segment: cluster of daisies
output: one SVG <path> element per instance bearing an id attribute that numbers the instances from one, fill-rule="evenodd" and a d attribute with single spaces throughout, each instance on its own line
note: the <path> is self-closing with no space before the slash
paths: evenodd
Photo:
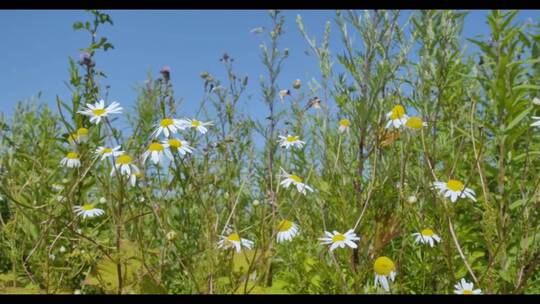
<path id="1" fill-rule="evenodd" d="M 163 161 L 164 154 L 169 160 L 174 161 L 174 154 L 177 153 L 181 156 L 192 153 L 193 149 L 188 142 L 175 136 L 179 131 L 191 128 L 196 130 L 202 134 L 204 134 L 208 131 L 207 127 L 212 125 L 212 122 L 204 122 L 194 119 L 186 119 L 164 118 L 155 125 L 155 129 L 151 135 L 152 139 L 142 157 L 142 162 L 145 163 L 149 159 L 156 165 Z M 113 164 L 110 175 L 114 177 L 117 173 L 127 178 L 131 186 L 135 186 L 138 177 L 142 176 L 141 171 L 134 161 L 133 157 L 121 150 L 121 146 L 112 147 L 104 146 L 100 146 L 95 151 L 95 158 L 101 161 L 111 160 Z M 122 108 L 117 102 L 113 102 L 106 107 L 104 99 L 94 104 L 88 104 L 81 110 L 78 113 L 89 117 L 91 123 L 98 125 L 111 114 L 122 114 Z M 88 141 L 89 135 L 89 129 L 82 127 L 68 137 L 68 141 L 71 145 L 71 149 L 61 161 L 60 164 L 68 168 L 77 168 L 81 166 L 80 154 L 77 150 L 78 145 L 82 144 Z M 94 206 L 96 205 L 90 203 L 74 207 L 73 209 L 76 214 L 85 218 L 89 218 L 103 215 L 105 211 Z M 161 140 L 157 140 L 160 136 L 164 136 Z"/>
<path id="2" fill-rule="evenodd" d="M 404 106 L 397 105 L 385 116 L 389 119 L 385 128 L 419 130 L 428 125 L 419 117 L 407 115 Z M 448 198 L 454 203 L 461 198 L 468 198 L 476 202 L 475 193 L 472 189 L 468 188 L 459 180 L 450 179 L 446 182 L 436 181 L 433 185 L 433 189 L 438 191 L 443 197 Z M 360 237 L 356 235 L 353 228 L 344 233 L 339 232 L 335 230 L 331 232 L 325 230 L 324 237 L 318 238 L 322 245 L 328 245 L 330 253 L 338 248 L 357 248 Z M 394 263 L 389 257 L 383 256 L 376 259 L 373 266 L 375 276 L 374 283 L 375 287 L 380 286 L 386 291 L 390 291 L 389 281 L 394 281 L 396 274 L 396 268 Z M 218 243 L 219 248 L 233 248 L 240 254 L 242 246 L 250 250 L 255 242 L 241 237 L 238 232 L 231 231 L 226 235 L 222 235 Z M 281 168 L 281 175 L 283 179 L 280 185 L 287 189 L 293 184 L 299 193 L 306 195 L 307 191 L 314 192 L 313 188 L 303 182 L 302 178 Z M 280 243 L 292 240 L 299 232 L 299 227 L 296 223 L 285 219 L 280 221 L 277 227 L 277 242 Z M 427 228 L 412 234 L 416 243 L 426 244 L 433 247 L 442 240 L 431 228 Z M 279 136 L 278 142 L 284 149 L 301 148 L 306 144 L 297 135 L 288 134 Z M 455 286 L 455 294 L 481 294 L 481 289 L 473 289 L 473 284 L 463 279 Z M 344 118 L 338 121 L 338 132 L 348 134 L 351 124 L 350 120 Z"/>
<path id="3" fill-rule="evenodd" d="M 207 127 L 212 125 L 212 122 L 204 122 L 194 119 L 179 119 L 167 117 L 162 119 L 156 124 L 146 151 L 141 156 L 144 164 L 149 159 L 155 166 L 162 162 L 165 156 L 173 162 L 175 152 L 183 156 L 193 153 L 194 148 L 186 141 L 176 136 L 180 131 L 191 128 L 203 134 L 208 131 Z M 108 159 L 112 160 L 111 177 L 118 173 L 127 178 L 133 187 L 136 183 L 137 177 L 141 177 L 141 171 L 134 163 L 133 158 L 121 150 L 121 146 L 112 147 L 100 146 L 95 151 L 95 157 L 102 161 Z M 397 104 L 386 116 L 388 120 L 386 128 L 418 130 L 427 125 L 420 117 L 408 116 L 403 106 Z M 361 239 L 356 234 L 352 228 L 344 233 L 335 230 L 331 232 L 325 231 L 324 236 L 318 239 L 322 245 L 327 245 L 331 253 L 338 248 L 358 248 L 357 242 Z M 454 203 L 461 198 L 467 198 L 476 201 L 474 191 L 458 180 L 451 179 L 446 182 L 436 181 L 433 185 L 433 189 L 438 190 L 443 197 L 448 198 Z M 376 258 L 373 267 L 375 275 L 374 283 L 375 287 L 380 285 L 384 290 L 389 291 L 390 287 L 389 281 L 394 281 L 396 274 L 396 268 L 394 263 L 389 257 L 384 256 Z M 90 117 L 90 123 L 98 124 L 112 114 L 121 114 L 122 109 L 118 103 L 114 102 L 106 107 L 103 99 L 94 104 L 87 104 L 85 108 L 77 113 Z M 254 242 L 241 237 L 238 232 L 228 229 L 226 235 L 222 235 L 217 246 L 224 249 L 233 248 L 239 253 L 243 247 L 250 249 L 254 246 Z M 309 192 L 314 192 L 313 188 L 305 183 L 302 178 L 281 168 L 280 174 L 281 178 L 280 186 L 287 189 L 293 186 L 300 194 L 305 195 Z M 277 242 L 281 243 L 290 241 L 299 234 L 300 229 L 298 225 L 292 221 L 284 219 L 277 224 Z M 441 238 L 429 227 L 411 235 L 415 238 L 415 243 L 427 244 L 432 248 L 437 243 L 441 242 Z M 278 144 L 287 150 L 292 149 L 301 149 L 305 144 L 298 135 L 287 134 L 279 136 Z M 74 207 L 74 212 L 84 218 L 99 216 L 104 214 L 104 210 L 97 208 L 92 203 Z M 61 161 L 61 165 L 70 168 L 78 168 L 81 164 L 79 153 L 73 148 Z M 80 127 L 75 133 L 70 135 L 69 142 L 74 147 L 87 141 L 89 136 L 89 129 Z M 455 293 L 464 294 L 478 294 L 482 292 L 478 289 L 473 289 L 473 284 L 463 279 L 455 285 Z M 338 132 L 348 134 L 351 124 L 350 120 L 344 118 L 338 121 Z"/>

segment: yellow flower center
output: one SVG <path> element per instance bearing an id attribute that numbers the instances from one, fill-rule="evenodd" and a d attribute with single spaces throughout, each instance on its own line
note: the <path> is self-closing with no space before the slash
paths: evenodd
<path id="1" fill-rule="evenodd" d="M 279 224 L 278 229 L 279 232 L 284 232 L 290 230 L 292 228 L 293 224 L 291 221 L 286 220 L 282 220 Z"/>
<path id="2" fill-rule="evenodd" d="M 86 204 L 80 207 L 85 211 L 89 211 L 94 209 L 94 208 L 93 204 Z"/>
<path id="3" fill-rule="evenodd" d="M 344 235 L 340 233 L 335 234 L 332 238 L 332 241 L 335 242 L 340 241 L 344 241 L 346 239 Z"/>
<path id="4" fill-rule="evenodd" d="M 128 155 L 122 155 L 118 157 L 117 162 L 118 164 L 125 165 L 131 164 L 132 160 L 132 158 Z"/>
<path id="5" fill-rule="evenodd" d="M 78 153 L 74 152 L 70 152 L 67 154 L 67 158 L 70 159 L 78 159 Z"/>
<path id="6" fill-rule="evenodd" d="M 406 122 L 405 124 L 408 128 L 416 130 L 421 129 L 423 126 L 423 122 L 421 118 L 417 117 L 410 117 Z"/>
<path id="7" fill-rule="evenodd" d="M 396 105 L 392 110 L 391 116 L 391 120 L 394 120 L 402 118 L 405 114 L 405 110 L 403 106 L 399 105 Z"/>
<path id="8" fill-rule="evenodd" d="M 460 181 L 451 179 L 447 183 L 448 190 L 449 189 L 453 191 L 462 191 L 464 188 L 464 184 L 461 182 Z"/>
<path id="9" fill-rule="evenodd" d="M 348 119 L 341 119 L 339 122 L 340 126 L 347 127 L 349 127 L 351 123 Z"/>
<path id="10" fill-rule="evenodd" d="M 195 120 L 192 120 L 192 126 L 195 127 L 199 127 L 201 124 L 201 122 L 197 120 L 193 119 Z"/>
<path id="11" fill-rule="evenodd" d="M 299 176 L 295 175 L 291 175 L 288 177 L 297 183 L 301 183 L 302 181 L 302 180 Z"/>
<path id="12" fill-rule="evenodd" d="M 106 112 L 106 110 L 104 109 L 93 109 L 92 111 L 95 116 L 101 116 L 105 114 Z"/>
<path id="13" fill-rule="evenodd" d="M 111 153 L 113 152 L 112 148 L 106 148 L 108 147 L 104 148 L 103 148 L 102 152 L 103 154 L 107 153 Z"/>
<path id="14" fill-rule="evenodd" d="M 167 127 L 173 124 L 173 120 L 169 118 L 164 118 L 166 119 L 161 120 L 160 125 L 162 127 Z"/>
<path id="15" fill-rule="evenodd" d="M 88 135 L 89 131 L 87 128 L 80 128 L 77 130 L 77 134 L 80 136 L 83 136 Z"/>
<path id="16" fill-rule="evenodd" d="M 232 241 L 239 242 L 241 240 L 239 234 L 235 232 L 231 234 L 227 237 L 228 241 Z"/>
<path id="17" fill-rule="evenodd" d="M 168 142 L 170 146 L 174 148 L 178 148 L 182 147 L 182 142 L 180 140 L 174 139 L 170 139 Z"/>
<path id="18" fill-rule="evenodd" d="M 148 150 L 151 151 L 163 151 L 164 149 L 163 145 L 159 143 L 158 143 L 155 142 L 150 144 Z"/>
<path id="19" fill-rule="evenodd" d="M 433 230 L 429 229 L 423 229 L 421 232 L 422 235 L 425 236 L 432 236 L 434 234 Z"/>
<path id="20" fill-rule="evenodd" d="M 288 135 L 286 139 L 288 142 L 293 142 L 297 141 L 298 137 L 299 136 L 294 136 Z"/>
<path id="21" fill-rule="evenodd" d="M 388 275 L 393 271 L 395 270 L 395 266 L 393 261 L 387 257 L 383 256 L 376 259 L 374 263 L 374 271 L 379 275 L 387 276 Z"/>
<path id="22" fill-rule="evenodd" d="M 463 294 L 466 295 L 472 295 L 473 294 L 472 290 L 463 290 Z"/>

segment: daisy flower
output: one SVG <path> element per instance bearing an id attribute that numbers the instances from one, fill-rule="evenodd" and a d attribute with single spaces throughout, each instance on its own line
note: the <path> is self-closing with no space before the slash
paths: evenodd
<path id="1" fill-rule="evenodd" d="M 452 202 L 456 202 L 458 198 L 465 198 L 467 197 L 476 202 L 475 196 L 475 192 L 469 188 L 465 188 L 464 184 L 460 181 L 451 179 L 446 182 L 434 182 L 433 185 L 434 188 L 439 190 L 441 194 L 445 197 L 450 197 Z"/>
<path id="2" fill-rule="evenodd" d="M 399 128 L 406 123 L 408 117 L 405 112 L 405 108 L 404 107 L 400 105 L 396 105 L 392 110 L 386 114 L 386 116 L 389 120 L 387 124 L 386 123 L 386 128 L 394 127 L 395 128 Z"/>
<path id="3" fill-rule="evenodd" d="M 389 258 L 385 256 L 383 256 L 376 259 L 374 263 L 375 280 L 374 283 L 375 287 L 377 287 L 379 283 L 385 291 L 389 292 L 389 288 L 388 277 L 392 281 L 394 281 L 396 273 L 395 270 L 395 265 L 393 261 Z"/>
<path id="4" fill-rule="evenodd" d="M 410 129 L 416 131 L 422 129 L 423 127 L 427 126 L 427 123 L 422 120 L 421 118 L 414 116 L 409 118 L 408 118 L 405 123 L 405 126 Z"/>
<path id="5" fill-rule="evenodd" d="M 292 184 L 296 186 L 297 190 L 301 193 L 305 195 L 306 193 L 306 189 L 310 191 L 311 192 L 313 192 L 313 189 L 309 186 L 303 183 L 301 178 L 298 176 L 293 174 L 289 174 L 282 169 L 283 173 L 282 174 L 285 179 L 281 181 L 280 185 L 282 185 L 286 188 L 288 188 Z"/>
<path id="6" fill-rule="evenodd" d="M 168 146 L 168 143 L 164 143 L 152 142 L 149 146 L 147 150 L 143 153 L 142 158 L 143 156 L 143 162 L 146 162 L 146 159 L 150 156 L 152 161 L 154 164 L 158 164 L 161 160 L 163 158 L 163 154 L 165 154 L 168 158 L 172 160 L 174 158 L 169 150 L 167 150 Z"/>
<path id="7" fill-rule="evenodd" d="M 75 213 L 79 216 L 81 216 L 84 218 L 89 218 L 97 216 L 102 216 L 100 215 L 104 214 L 104 210 L 97 208 L 95 208 L 93 204 L 86 204 L 84 205 L 78 206 L 74 206 L 73 209 Z"/>
<path id="8" fill-rule="evenodd" d="M 454 285 L 455 289 L 454 293 L 457 294 L 469 295 L 476 294 L 482 294 L 481 289 L 474 289 L 474 285 L 471 281 L 470 283 L 465 280 L 465 278 L 462 278 L 461 281 Z"/>
<path id="9" fill-rule="evenodd" d="M 101 160 L 103 160 L 108 157 L 113 156 L 111 157 L 116 157 L 123 154 L 124 152 L 125 151 L 120 151 L 121 147 L 122 146 L 118 146 L 113 148 L 103 146 L 96 148 L 95 155 L 97 157 L 101 157 Z"/>
<path id="10" fill-rule="evenodd" d="M 213 125 L 213 122 L 204 122 L 194 119 L 182 119 L 184 120 L 180 120 L 180 124 L 185 128 L 194 128 L 198 130 L 201 134 L 205 134 L 208 130 L 207 130 L 206 126 L 210 126 Z"/>
<path id="11" fill-rule="evenodd" d="M 83 143 L 87 141 L 88 139 L 88 135 L 89 131 L 87 128 L 81 127 L 83 128 L 80 128 L 74 133 L 69 137 L 69 142 L 72 144 L 76 143 L 77 144 Z"/>
<path id="12" fill-rule="evenodd" d="M 171 118 L 165 118 L 155 125 L 156 129 L 152 134 L 153 137 L 158 137 L 162 132 L 168 138 L 170 134 L 174 134 L 178 132 L 178 130 L 184 130 L 186 127 L 182 125 L 182 121 L 177 119 Z"/>
<path id="13" fill-rule="evenodd" d="M 334 230 L 333 233 L 326 231 L 325 232 L 326 237 L 320 238 L 319 239 L 324 245 L 331 244 L 330 251 L 332 251 L 339 247 L 344 249 L 345 245 L 352 248 L 357 248 L 357 245 L 353 242 L 361 239 L 357 236 L 353 229 L 350 229 L 344 234 L 338 232 Z"/>
<path id="14" fill-rule="evenodd" d="M 428 244 L 432 247 L 434 247 L 434 243 L 436 242 L 440 242 L 441 238 L 437 235 L 434 233 L 432 229 L 424 229 L 420 232 L 411 234 L 416 237 L 415 242 L 415 244 L 419 242 L 423 244 Z"/>
<path id="15" fill-rule="evenodd" d="M 344 133 L 344 132 L 348 132 L 350 128 L 351 123 L 350 120 L 344 118 L 339 121 L 339 132 Z"/>
<path id="16" fill-rule="evenodd" d="M 243 246 L 249 249 L 251 249 L 254 244 L 254 242 L 246 239 L 241 238 L 238 233 L 234 232 L 235 233 L 232 233 L 227 236 L 220 236 L 221 240 L 217 243 L 219 248 L 227 249 L 233 247 L 235 248 L 237 253 L 241 253 L 241 246 Z"/>
<path id="17" fill-rule="evenodd" d="M 193 147 L 191 147 L 187 141 L 181 140 L 175 138 L 171 138 L 162 142 L 163 145 L 168 145 L 169 149 L 172 151 L 177 151 L 183 156 L 187 153 L 192 153 L 193 151 Z"/>
<path id="18" fill-rule="evenodd" d="M 94 105 L 90 104 L 86 104 L 86 108 L 82 108 L 84 109 L 77 112 L 84 115 L 90 117 L 90 122 L 96 124 L 100 123 L 102 117 L 106 117 L 110 114 L 121 114 L 122 109 L 118 102 L 112 102 L 109 106 L 105 107 L 105 102 L 102 98 L 100 101 L 95 103 Z"/>
<path id="19" fill-rule="evenodd" d="M 61 165 L 65 166 L 69 168 L 75 168 L 79 167 L 81 163 L 80 164 L 79 154 L 76 152 L 69 152 L 61 161 Z"/>
<path id="20" fill-rule="evenodd" d="M 282 220 L 278 225 L 277 242 L 280 243 L 286 241 L 291 241 L 293 237 L 295 237 L 298 233 L 299 227 L 294 223 L 290 221 L 286 220 Z"/>
<path id="21" fill-rule="evenodd" d="M 531 117 L 535 120 L 537 121 L 533 122 L 530 126 L 536 127 L 540 127 L 540 117 L 536 116 Z"/>
<path id="22" fill-rule="evenodd" d="M 114 176 L 116 171 L 119 170 L 121 174 L 128 177 L 132 186 L 134 186 L 136 182 L 137 175 L 140 175 L 140 171 L 137 166 L 132 163 L 132 157 L 126 154 L 121 154 L 117 159 L 115 165 L 112 169 L 111 172 L 111 176 Z"/>
<path id="23" fill-rule="evenodd" d="M 281 147 L 286 147 L 284 148 L 289 149 L 291 146 L 301 148 L 306 143 L 303 141 L 299 140 L 299 136 L 295 136 L 291 135 L 283 136 L 279 135 L 280 140 L 278 140 L 278 143 L 280 143 Z"/>

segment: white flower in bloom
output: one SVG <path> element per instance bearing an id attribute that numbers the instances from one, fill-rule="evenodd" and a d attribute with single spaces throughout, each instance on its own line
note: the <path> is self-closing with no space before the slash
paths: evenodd
<path id="1" fill-rule="evenodd" d="M 155 125 L 156 129 L 152 134 L 153 137 L 157 137 L 162 133 L 167 137 L 169 137 L 169 135 L 176 134 L 179 130 L 183 130 L 187 127 L 183 125 L 183 124 L 181 120 L 172 118 L 165 118 Z"/>
<path id="2" fill-rule="evenodd" d="M 306 143 L 303 141 L 299 140 L 299 136 L 295 136 L 291 135 L 283 136 L 279 135 L 280 140 L 278 140 L 278 143 L 280 143 L 281 147 L 286 147 L 284 148 L 288 149 L 292 146 L 293 147 L 303 148 L 301 147 Z"/>
<path id="3" fill-rule="evenodd" d="M 351 248 L 357 248 L 355 242 L 361 239 L 357 236 L 353 229 L 349 229 L 345 234 L 340 233 L 334 230 L 333 233 L 326 231 L 325 232 L 326 237 L 320 238 L 318 239 L 324 244 L 330 244 L 332 245 L 328 248 L 332 251 L 339 247 L 343 249 L 346 245 Z"/>
<path id="4" fill-rule="evenodd" d="M 212 126 L 214 122 L 204 122 L 194 119 L 182 119 L 179 124 L 186 128 L 193 128 L 197 130 L 202 134 L 204 134 L 208 131 L 206 127 L 208 126 Z"/>
<path id="5" fill-rule="evenodd" d="M 404 107 L 400 105 L 396 105 L 392 110 L 386 114 L 387 119 L 389 119 L 389 120 L 386 125 L 386 129 L 391 127 L 395 128 L 399 128 L 406 123 L 408 117 L 405 112 L 405 108 Z"/>
<path id="6" fill-rule="evenodd" d="M 286 96 L 290 96 L 290 91 L 286 89 L 282 89 L 284 90 L 280 90 L 279 93 L 280 100 L 283 102 L 283 100 Z"/>
<path id="7" fill-rule="evenodd" d="M 61 161 L 61 165 L 65 166 L 69 168 L 75 168 L 79 167 L 81 163 L 80 164 L 79 154 L 76 152 L 69 152 Z"/>
<path id="8" fill-rule="evenodd" d="M 116 171 L 119 170 L 121 174 L 129 178 L 129 180 L 132 186 L 135 186 L 137 175 L 141 173 L 137 166 L 132 163 L 132 157 L 126 154 L 121 154 L 116 161 L 115 165 L 112 169 L 111 172 L 111 176 L 114 176 Z"/>
<path id="9" fill-rule="evenodd" d="M 122 146 L 119 146 L 112 148 L 101 146 L 102 147 L 98 147 L 95 152 L 96 157 L 101 157 L 101 160 L 103 160 L 108 157 L 113 156 L 111 157 L 116 157 L 124 153 L 124 151 L 120 151 L 121 147 Z"/>
<path id="10" fill-rule="evenodd" d="M 350 128 L 351 123 L 349 119 L 341 119 L 339 122 L 339 127 L 338 129 L 340 133 L 348 132 Z"/>
<path id="11" fill-rule="evenodd" d="M 451 202 L 456 202 L 458 198 L 465 198 L 467 197 L 476 202 L 475 196 L 475 192 L 471 189 L 465 187 L 463 183 L 457 180 L 450 179 L 448 182 L 434 182 L 433 185 L 434 189 L 438 189 L 440 193 L 444 195 L 444 197 L 450 197 Z"/>
<path id="12" fill-rule="evenodd" d="M 428 244 L 432 247 L 434 247 L 434 243 L 436 242 L 440 242 L 441 238 L 437 235 L 434 233 L 432 229 L 424 229 L 420 232 L 411 234 L 416 237 L 415 242 L 415 243 L 419 243 Z"/>
<path id="13" fill-rule="evenodd" d="M 173 151 L 177 151 L 183 156 L 187 153 L 192 153 L 193 151 L 193 147 L 191 147 L 187 141 L 181 140 L 175 138 L 171 138 L 162 142 L 163 145 L 168 145 L 168 146 L 172 153 Z"/>
<path id="14" fill-rule="evenodd" d="M 97 208 L 95 208 L 93 204 L 87 204 L 79 206 L 74 206 L 73 209 L 76 214 L 83 217 L 84 218 L 89 218 L 97 216 L 102 216 L 100 215 L 104 214 L 104 210 Z"/>
<path id="15" fill-rule="evenodd" d="M 171 160 L 173 160 L 173 157 L 171 153 L 167 148 L 168 148 L 168 143 L 162 143 L 154 142 L 149 145 L 148 149 L 144 152 L 142 156 L 143 158 L 143 162 L 147 162 L 146 161 L 149 156 L 154 164 L 158 164 L 162 159 L 164 154 Z"/>
<path id="16" fill-rule="evenodd" d="M 121 114 L 122 109 L 118 102 L 112 102 L 109 106 L 105 107 L 105 101 L 102 99 L 94 104 L 86 104 L 86 108 L 82 108 L 84 109 L 77 112 L 84 115 L 90 117 L 90 122 L 96 124 L 100 123 L 102 117 L 106 117 L 110 114 Z"/>
<path id="17" fill-rule="evenodd" d="M 383 256 L 376 259 L 374 263 L 375 280 L 374 282 L 375 288 L 380 284 L 387 293 L 390 289 L 388 279 L 394 281 L 396 275 L 394 262 L 390 258 Z"/>
<path id="18" fill-rule="evenodd" d="M 309 186 L 305 184 L 299 176 L 293 174 L 289 174 L 282 169 L 282 176 L 285 179 L 281 181 L 280 185 L 285 186 L 283 187 L 288 188 L 291 184 L 295 185 L 298 191 L 303 194 L 306 195 L 306 189 L 310 191 L 311 192 L 313 192 L 313 189 Z"/>
<path id="19" fill-rule="evenodd" d="M 481 289 L 474 289 L 474 285 L 471 281 L 470 283 L 465 280 L 465 278 L 462 278 L 461 281 L 454 285 L 455 289 L 454 293 L 457 294 L 469 295 L 476 294 L 482 294 Z"/>
<path id="20" fill-rule="evenodd" d="M 241 238 L 238 233 L 234 232 L 235 233 L 232 233 L 227 236 L 220 236 L 221 240 L 217 243 L 219 248 L 227 249 L 233 247 L 234 247 L 237 253 L 241 253 L 241 247 L 243 246 L 249 249 L 251 249 L 254 244 L 254 242 L 246 239 Z"/>
<path id="21" fill-rule="evenodd" d="M 282 220 L 278 225 L 277 242 L 279 243 L 292 240 L 292 238 L 298 234 L 298 230 L 299 230 L 298 226 L 294 223 L 290 221 L 286 220 Z"/>

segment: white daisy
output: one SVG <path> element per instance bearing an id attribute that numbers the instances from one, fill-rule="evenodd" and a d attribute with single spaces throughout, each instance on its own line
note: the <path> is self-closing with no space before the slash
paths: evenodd
<path id="1" fill-rule="evenodd" d="M 280 140 L 278 140 L 278 143 L 280 143 L 281 147 L 286 147 L 284 148 L 289 149 L 291 146 L 301 148 L 306 143 L 303 141 L 299 140 L 299 136 L 295 136 L 291 135 L 283 136 L 279 135 Z"/>
<path id="2" fill-rule="evenodd" d="M 476 294 L 482 294 L 481 289 L 474 289 L 474 285 L 471 281 L 470 283 L 465 280 L 465 278 L 462 278 L 461 281 L 454 285 L 455 289 L 454 293 L 457 294 L 469 295 Z"/>
<path id="3" fill-rule="evenodd" d="M 351 123 L 350 120 L 344 118 L 339 121 L 339 132 L 341 133 L 348 132 L 350 128 Z"/>
<path id="4" fill-rule="evenodd" d="M 334 230 L 333 233 L 326 231 L 325 232 L 326 237 L 320 238 L 318 239 L 324 244 L 331 244 L 330 251 L 332 251 L 339 247 L 344 248 L 346 244 L 349 247 L 354 248 L 358 248 L 354 241 L 360 240 L 360 237 L 356 236 L 356 234 L 353 229 L 349 229 L 344 235 Z"/>
<path id="5" fill-rule="evenodd" d="M 306 195 L 306 189 L 310 191 L 311 192 L 313 192 L 313 189 L 309 186 L 303 183 L 301 178 L 298 176 L 293 174 L 289 174 L 282 169 L 282 175 L 285 179 L 281 181 L 280 185 L 285 186 L 283 187 L 288 188 L 291 184 L 295 185 L 298 191 L 303 194 Z"/>
<path id="6" fill-rule="evenodd" d="M 392 110 L 386 114 L 386 116 L 389 120 L 386 125 L 386 129 L 391 127 L 395 128 L 399 128 L 406 123 L 408 117 L 405 112 L 405 108 L 404 107 L 400 105 L 396 105 Z"/>
<path id="7" fill-rule="evenodd" d="M 87 142 L 89 130 L 87 128 L 81 127 L 83 128 L 79 128 L 76 132 L 69 136 L 69 140 L 70 144 L 78 144 L 82 143 Z"/>
<path id="8" fill-rule="evenodd" d="M 206 126 L 212 126 L 214 122 L 204 122 L 194 119 L 182 119 L 181 121 L 180 119 L 180 124 L 185 128 L 194 128 L 198 130 L 201 134 L 205 134 L 208 130 L 207 130 Z"/>
<path id="9" fill-rule="evenodd" d="M 84 219 L 85 218 L 89 218 L 97 216 L 102 216 L 100 215 L 104 214 L 104 210 L 97 208 L 95 208 L 93 204 L 87 204 L 79 206 L 74 206 L 73 209 L 76 214 L 80 216 L 82 215 Z"/>
<path id="10" fill-rule="evenodd" d="M 421 118 L 414 116 L 412 117 L 410 117 L 406 120 L 405 125 L 408 129 L 416 131 L 422 129 L 423 127 L 427 126 L 427 123 L 422 120 Z"/>
<path id="11" fill-rule="evenodd" d="M 114 166 L 111 171 L 111 176 L 114 176 L 116 171 L 119 170 L 121 175 L 128 177 L 131 184 L 133 186 L 135 185 L 137 176 L 141 173 L 137 166 L 132 163 L 132 157 L 126 154 L 121 154 L 117 159 Z"/>
<path id="12" fill-rule="evenodd" d="M 451 202 L 456 202 L 458 198 L 465 198 L 467 197 L 476 202 L 475 196 L 475 192 L 469 188 L 465 188 L 464 184 L 457 180 L 450 179 L 448 182 L 434 182 L 433 185 L 434 188 L 439 190 L 441 194 L 445 197 L 450 197 Z"/>
<path id="13" fill-rule="evenodd" d="M 394 262 L 390 258 L 383 256 L 376 259 L 374 263 L 375 280 L 374 282 L 375 288 L 380 284 L 387 293 L 390 290 L 388 280 L 394 281 L 396 275 Z"/>
<path id="14" fill-rule="evenodd" d="M 533 122 L 530 126 L 536 127 L 540 127 L 540 117 L 536 116 L 531 117 L 535 120 L 537 121 Z"/>
<path id="15" fill-rule="evenodd" d="M 181 140 L 175 138 L 171 138 L 162 142 L 163 145 L 168 145 L 169 149 L 172 151 L 177 151 L 183 156 L 187 153 L 192 153 L 193 151 L 193 147 L 191 147 L 187 141 Z"/>
<path id="16" fill-rule="evenodd" d="M 167 138 L 171 134 L 176 134 L 179 130 L 183 130 L 187 127 L 183 125 L 181 120 L 172 118 L 165 118 L 155 125 L 156 129 L 152 134 L 153 137 L 158 137 L 162 132 Z"/>
<path id="17" fill-rule="evenodd" d="M 241 247 L 243 246 L 249 249 L 251 249 L 254 244 L 254 242 L 246 239 L 241 238 L 238 233 L 234 232 L 235 233 L 232 233 L 227 236 L 220 236 L 221 240 L 217 243 L 219 248 L 227 249 L 233 247 L 234 247 L 237 253 L 241 252 Z"/>
<path id="18" fill-rule="evenodd" d="M 123 154 L 124 152 L 125 151 L 120 151 L 121 147 L 122 146 L 118 146 L 113 148 L 103 146 L 96 148 L 95 155 L 97 157 L 101 157 L 101 160 L 103 160 L 108 157 L 113 156 L 111 157 L 116 157 Z"/>
<path id="19" fill-rule="evenodd" d="M 424 244 L 428 244 L 432 247 L 434 247 L 434 243 L 436 242 L 440 242 L 441 238 L 437 235 L 434 233 L 432 229 L 424 229 L 420 232 L 411 234 L 416 237 L 415 242 L 415 244 L 419 242 Z"/>
<path id="20" fill-rule="evenodd" d="M 171 153 L 167 148 L 169 147 L 168 143 L 164 143 L 152 142 L 149 146 L 147 150 L 143 153 L 142 158 L 143 156 L 143 162 L 146 162 L 146 159 L 150 156 L 152 161 L 154 164 L 158 164 L 162 159 L 164 153 L 169 159 L 173 160 L 173 157 Z"/>
<path id="21" fill-rule="evenodd" d="M 79 154 L 76 152 L 69 152 L 61 161 L 61 165 L 65 166 L 69 168 L 75 168 L 79 167 L 81 163 L 80 164 Z"/>
<path id="22" fill-rule="evenodd" d="M 91 117 L 89 122 L 97 124 L 100 123 L 102 117 L 106 117 L 110 114 L 121 114 L 122 109 L 118 102 L 112 102 L 109 106 L 105 107 L 105 102 L 102 98 L 100 101 L 95 103 L 94 105 L 90 104 L 86 104 L 86 108 L 83 108 L 83 110 L 78 111 L 78 113 Z"/>
<path id="23" fill-rule="evenodd" d="M 298 234 L 299 227 L 294 223 L 290 221 L 286 220 L 282 220 L 278 225 L 277 242 L 280 243 L 285 241 L 289 241 Z"/>

